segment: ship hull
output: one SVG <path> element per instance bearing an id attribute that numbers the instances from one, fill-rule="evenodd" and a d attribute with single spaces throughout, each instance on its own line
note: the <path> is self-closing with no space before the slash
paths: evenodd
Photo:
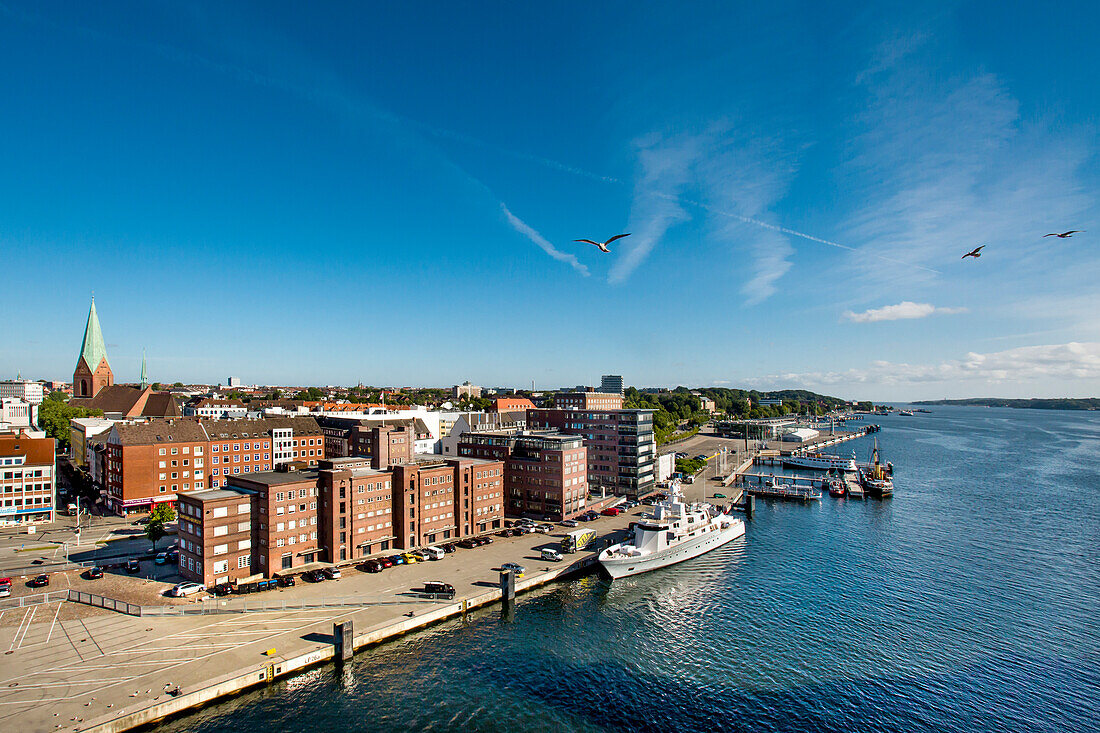
<path id="1" fill-rule="evenodd" d="M 610 557 L 617 546 L 606 549 L 599 557 L 599 561 L 604 570 L 614 579 L 632 576 L 665 567 L 694 558 L 720 547 L 745 534 L 745 522 L 738 519 L 722 530 L 685 541 L 658 554 L 634 557 Z"/>
<path id="2" fill-rule="evenodd" d="M 830 458 L 823 458 L 815 456 L 790 456 L 782 460 L 782 465 L 788 467 L 801 468 L 815 470 L 840 470 L 846 472 L 856 472 L 856 463 L 853 459 Z"/>

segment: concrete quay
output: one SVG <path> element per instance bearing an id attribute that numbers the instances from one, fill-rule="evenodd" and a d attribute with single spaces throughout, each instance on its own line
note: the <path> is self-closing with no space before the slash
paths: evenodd
<path id="1" fill-rule="evenodd" d="M 2 612 L 19 616 L 0 620 L 0 726 L 23 731 L 123 731 L 177 714 L 334 659 L 333 623 L 352 621 L 356 648 L 381 642 L 500 601 L 499 568 L 503 562 L 518 562 L 528 568 L 525 577 L 516 581 L 517 594 L 594 566 L 595 552 L 578 553 L 557 564 L 540 560 L 539 548 L 557 545 L 565 529 L 560 527 L 554 534 L 495 539 L 493 544 L 448 555 L 443 560 L 396 567 L 371 575 L 347 566 L 339 580 L 299 585 L 262 594 L 273 600 L 284 598 L 289 603 L 316 598 L 362 596 L 364 606 L 161 617 L 133 617 L 62 601 Z M 605 517 L 583 525 L 597 530 L 601 541 L 617 539 L 645 506 L 616 517 Z M 428 580 L 443 580 L 457 587 L 454 601 L 421 599 L 413 590 Z M 168 694 L 178 686 L 180 695 Z"/>

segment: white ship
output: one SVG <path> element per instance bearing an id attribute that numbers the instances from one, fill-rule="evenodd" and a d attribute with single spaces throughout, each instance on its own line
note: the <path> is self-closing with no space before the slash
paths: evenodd
<path id="1" fill-rule="evenodd" d="M 792 455 L 782 459 L 783 466 L 822 470 L 837 470 L 847 472 L 857 472 L 854 452 L 850 458 L 845 458 L 835 455 L 816 453 L 810 453 L 805 455 Z"/>
<path id="2" fill-rule="evenodd" d="M 698 503 L 686 504 L 677 483 L 670 490 L 670 498 L 655 505 L 653 519 L 640 521 L 634 525 L 633 540 L 611 546 L 599 554 L 598 560 L 611 577 L 616 579 L 650 571 L 699 556 L 745 534 L 745 521 L 722 512 L 711 505 Z"/>

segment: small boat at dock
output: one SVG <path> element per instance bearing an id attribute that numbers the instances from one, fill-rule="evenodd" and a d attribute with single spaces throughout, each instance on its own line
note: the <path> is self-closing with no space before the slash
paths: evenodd
<path id="1" fill-rule="evenodd" d="M 884 466 L 880 461 L 876 438 L 874 445 L 870 462 L 866 468 L 860 467 L 858 474 L 859 483 L 869 496 L 880 498 L 892 496 L 893 492 L 893 484 L 892 479 L 893 465 L 888 463 Z"/>

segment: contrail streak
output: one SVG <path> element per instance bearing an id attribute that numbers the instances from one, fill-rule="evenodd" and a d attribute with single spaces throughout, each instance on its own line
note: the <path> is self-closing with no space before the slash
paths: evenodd
<path id="1" fill-rule="evenodd" d="M 735 219 L 739 221 L 822 244 L 872 257 L 897 264 L 920 269 L 937 274 L 943 274 L 939 271 L 926 266 L 889 257 L 797 231 L 781 226 L 715 208 L 695 200 L 658 193 L 657 196 L 699 208 L 715 214 Z"/>

